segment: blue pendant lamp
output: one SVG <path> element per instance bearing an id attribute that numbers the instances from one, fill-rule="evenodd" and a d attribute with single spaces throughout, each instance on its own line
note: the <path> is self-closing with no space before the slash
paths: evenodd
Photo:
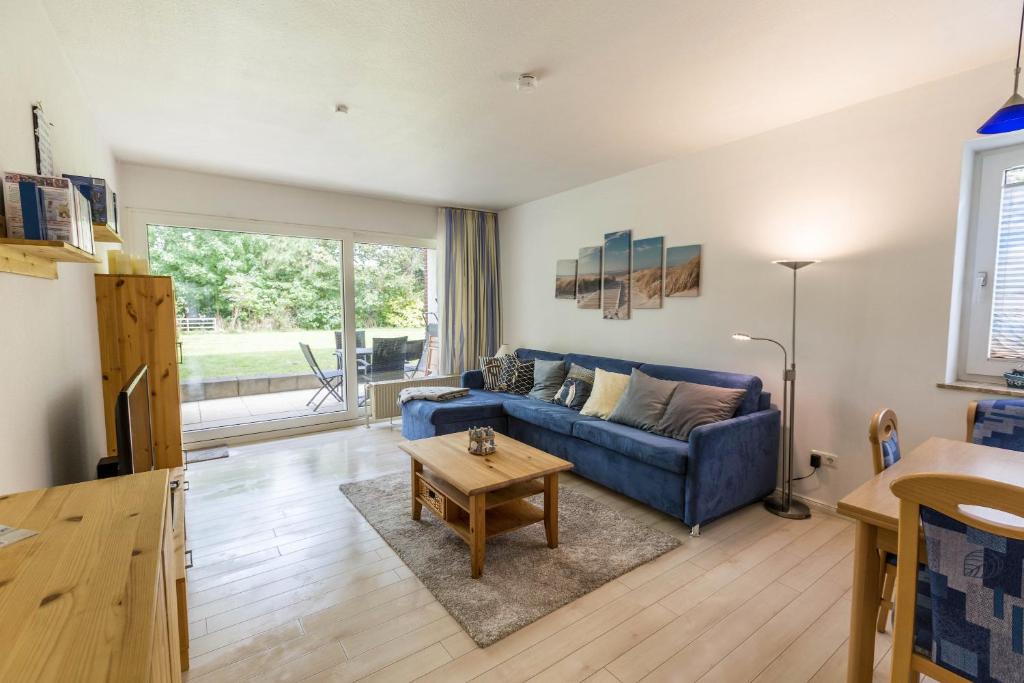
<path id="1" fill-rule="evenodd" d="M 1024 8 L 1022 8 L 1021 25 L 1019 35 L 1013 94 L 996 113 L 995 113 L 976 131 L 980 134 L 993 134 L 1009 132 L 1024 129 L 1024 98 L 1019 93 L 1019 85 L 1021 70 L 1021 40 L 1024 36 Z"/>

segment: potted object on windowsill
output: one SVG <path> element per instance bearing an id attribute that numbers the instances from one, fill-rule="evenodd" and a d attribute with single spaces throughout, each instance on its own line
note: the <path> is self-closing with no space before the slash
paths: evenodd
<path id="1" fill-rule="evenodd" d="M 1016 389 L 1024 389 L 1024 366 L 1018 366 L 1013 370 L 1004 374 L 1004 378 L 1008 387 Z"/>

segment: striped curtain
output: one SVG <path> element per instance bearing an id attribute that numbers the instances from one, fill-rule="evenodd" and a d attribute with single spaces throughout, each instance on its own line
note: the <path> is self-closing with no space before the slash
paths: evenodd
<path id="1" fill-rule="evenodd" d="M 500 343 L 501 335 L 499 256 L 497 214 L 458 208 L 440 208 L 438 214 L 439 228 L 444 233 L 444 313 L 441 336 L 441 370 L 447 374 L 458 374 L 468 369 L 478 368 L 478 357 L 494 355 Z"/>

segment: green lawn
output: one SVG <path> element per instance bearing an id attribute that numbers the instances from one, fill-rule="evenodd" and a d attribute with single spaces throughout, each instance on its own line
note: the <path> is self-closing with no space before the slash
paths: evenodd
<path id="1" fill-rule="evenodd" d="M 322 368 L 332 369 L 336 368 L 334 334 L 329 330 L 300 330 L 294 331 L 226 332 L 202 332 L 180 333 L 184 362 L 181 368 L 181 379 L 206 379 L 218 377 L 245 377 L 309 372 L 309 368 L 299 348 L 299 341 L 309 344 Z M 366 328 L 366 345 L 372 347 L 372 340 L 377 337 L 406 336 L 410 339 L 424 339 L 425 329 Z"/>

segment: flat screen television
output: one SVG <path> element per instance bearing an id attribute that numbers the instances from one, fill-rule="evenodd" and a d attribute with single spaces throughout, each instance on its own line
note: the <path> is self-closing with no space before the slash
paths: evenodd
<path id="1" fill-rule="evenodd" d="M 142 365 L 137 369 L 118 394 L 115 407 L 115 425 L 118 467 L 118 474 L 123 475 L 155 469 L 155 464 L 150 407 L 150 396 L 147 365 Z"/>

